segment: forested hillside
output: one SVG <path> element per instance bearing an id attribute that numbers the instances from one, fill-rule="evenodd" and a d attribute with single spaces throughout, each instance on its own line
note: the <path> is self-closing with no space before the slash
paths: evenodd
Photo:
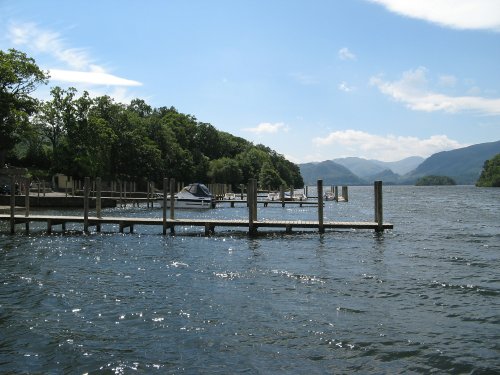
<path id="1" fill-rule="evenodd" d="M 500 141 L 494 142 L 484 143 L 454 150 L 441 152 L 434 154 L 428 158 L 413 171 L 409 174 L 405 176 L 405 182 L 410 183 L 415 181 L 420 177 L 428 175 L 444 175 L 453 178 L 457 184 L 475 184 L 480 175 L 484 162 L 500 152 Z"/>
<path id="2" fill-rule="evenodd" d="M 489 160 L 485 161 L 482 172 L 479 179 L 476 184 L 477 186 L 482 187 L 500 187 L 500 153 L 496 155 L 496 156 Z"/>
<path id="3" fill-rule="evenodd" d="M 0 51 L 0 97 L 1 101 L 0 126 L 0 162 L 29 168 L 31 172 L 44 174 L 63 173 L 78 179 L 87 176 L 109 179 L 151 180 L 160 183 L 164 177 L 172 177 L 185 182 L 199 181 L 238 184 L 247 182 L 249 178 L 256 178 L 262 187 L 276 188 L 282 185 L 301 187 L 303 183 L 299 167 L 266 146 L 253 144 L 243 139 L 218 130 L 210 124 L 199 121 L 192 115 L 180 113 L 173 107 L 153 108 L 141 99 L 132 100 L 130 104 L 117 103 L 109 96 L 91 97 L 88 92 L 78 92 L 75 88 L 64 89 L 56 86 L 50 90 L 50 100 L 38 101 L 30 96 L 38 85 L 47 84 L 48 74 L 40 70 L 33 59 L 15 49 L 7 52 Z"/>

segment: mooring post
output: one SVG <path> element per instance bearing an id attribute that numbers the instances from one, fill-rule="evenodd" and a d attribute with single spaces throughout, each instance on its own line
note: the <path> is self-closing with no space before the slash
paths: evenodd
<path id="1" fill-rule="evenodd" d="M 149 208 L 150 200 L 150 184 L 148 180 L 147 182 L 147 192 L 146 196 L 147 208 Z"/>
<path id="2" fill-rule="evenodd" d="M 163 235 L 166 235 L 166 231 L 167 227 L 166 228 L 167 216 L 167 196 L 169 180 L 168 178 L 164 178 L 163 181 L 163 200 L 162 211 L 162 215 L 163 221 L 162 219 L 163 229 Z"/>
<path id="3" fill-rule="evenodd" d="M 338 192 L 338 188 L 337 184 L 334 188 L 334 199 L 337 203 L 338 201 L 339 196 Z"/>
<path id="4" fill-rule="evenodd" d="M 29 217 L 30 213 L 30 187 L 31 181 L 30 179 L 26 179 L 25 194 L 25 217 Z M 26 232 L 29 232 L 29 222 L 27 219 L 25 223 Z"/>
<path id="5" fill-rule="evenodd" d="M 85 177 L 84 188 L 84 232 L 87 233 L 89 232 L 88 227 L 89 229 L 89 222 L 88 218 L 89 212 L 89 201 L 90 181 L 90 177 Z"/>
<path id="6" fill-rule="evenodd" d="M 285 207 L 285 189 L 284 185 L 281 185 L 280 188 L 280 198 L 282 203 L 282 207 Z"/>
<path id="7" fill-rule="evenodd" d="M 342 196 L 345 202 L 348 202 L 348 186 L 342 186 Z"/>
<path id="8" fill-rule="evenodd" d="M 254 205 L 253 214 L 254 221 L 257 221 L 257 205 L 258 201 L 257 197 L 258 189 L 257 184 L 257 180 L 255 179 L 253 179 L 253 207 Z"/>
<path id="9" fill-rule="evenodd" d="M 174 221 L 175 215 L 175 191 L 176 183 L 174 178 L 173 177 L 170 181 L 170 219 Z M 172 222 L 170 229 L 171 234 L 175 234 L 175 228 L 173 223 Z"/>
<path id="10" fill-rule="evenodd" d="M 323 182 L 320 178 L 320 180 L 317 180 L 317 184 L 318 204 L 318 221 L 319 233 L 324 233 L 323 211 Z"/>
<path id="11" fill-rule="evenodd" d="M 253 214 L 254 206 L 254 202 L 253 204 L 254 196 L 254 191 L 253 191 L 255 186 L 254 181 L 254 179 L 250 179 L 248 183 L 247 190 L 247 201 L 249 213 L 249 234 L 253 234 L 255 233 L 254 222 L 254 212 Z"/>
<path id="12" fill-rule="evenodd" d="M 100 219 L 101 217 L 102 219 L 101 210 L 102 206 L 101 201 L 101 194 L 102 184 L 101 177 L 97 177 L 95 182 L 96 192 L 96 217 Z M 96 225 L 96 228 L 97 232 L 101 232 L 101 224 L 99 220 Z"/>
<path id="13" fill-rule="evenodd" d="M 10 194 L 11 192 L 10 199 L 10 224 L 11 234 L 15 234 L 15 175 L 11 175 L 10 184 Z"/>
<path id="14" fill-rule="evenodd" d="M 240 196 L 241 200 L 245 199 L 244 198 L 244 186 L 245 186 L 244 184 L 240 184 L 241 195 Z"/>
<path id="15" fill-rule="evenodd" d="M 101 200 L 101 190 L 102 184 L 101 177 L 97 177 L 96 180 L 95 184 L 96 186 L 96 216 L 99 218 L 101 218 L 101 207 L 102 209 Z"/>
<path id="16" fill-rule="evenodd" d="M 374 183 L 375 209 L 375 221 L 377 225 L 376 231 L 379 232 L 383 231 L 383 204 L 382 185 L 382 181 L 375 181 Z"/>

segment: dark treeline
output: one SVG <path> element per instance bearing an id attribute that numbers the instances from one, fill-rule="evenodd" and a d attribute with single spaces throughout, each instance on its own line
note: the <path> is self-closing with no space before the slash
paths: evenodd
<path id="1" fill-rule="evenodd" d="M 85 176 L 136 181 L 149 180 L 161 184 L 163 177 L 171 177 L 179 181 L 190 182 L 198 181 L 224 183 L 235 185 L 246 182 L 251 178 L 256 178 L 262 188 L 277 188 L 281 185 L 300 187 L 304 184 L 299 167 L 269 148 L 218 130 L 210 124 L 198 121 L 194 116 L 181 113 L 173 107 L 153 108 L 143 100 L 137 98 L 127 105 L 115 102 L 109 95 L 91 98 L 87 91 L 80 93 L 75 89 L 52 88 L 50 100 L 38 101 L 29 95 L 41 84 L 46 84 L 49 77 L 37 67 L 35 61 L 19 51 L 10 50 L 6 53 L 0 50 L 0 161 L 29 168 L 31 172 L 62 173 L 79 180 Z"/>

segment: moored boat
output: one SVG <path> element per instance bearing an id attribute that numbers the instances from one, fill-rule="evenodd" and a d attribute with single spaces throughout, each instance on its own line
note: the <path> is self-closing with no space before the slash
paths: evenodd
<path id="1" fill-rule="evenodd" d="M 174 195 L 174 208 L 187 209 L 204 209 L 215 208 L 216 203 L 216 199 L 205 185 L 200 183 L 193 183 L 181 189 L 181 191 Z M 167 203 L 167 207 L 170 207 L 171 196 L 169 194 L 166 201 Z M 163 208 L 163 201 L 161 201 L 161 205 Z"/>

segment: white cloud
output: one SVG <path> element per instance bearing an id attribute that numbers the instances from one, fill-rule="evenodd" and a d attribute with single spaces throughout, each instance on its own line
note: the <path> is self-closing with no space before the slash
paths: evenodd
<path id="1" fill-rule="evenodd" d="M 138 86 L 142 85 L 140 82 L 119 77 L 108 73 L 105 68 L 94 63 L 90 55 L 86 49 L 68 47 L 62 36 L 56 32 L 39 28 L 35 23 L 10 23 L 8 30 L 8 38 L 14 45 L 28 48 L 36 54 L 46 54 L 55 60 L 51 65 L 65 65 L 71 69 L 58 69 L 48 68 L 52 80 L 56 81 L 81 84 L 115 86 Z"/>
<path id="2" fill-rule="evenodd" d="M 57 60 L 66 64 L 73 69 L 84 69 L 89 67 L 92 62 L 92 60 L 85 49 L 71 48 L 66 47 L 63 39 L 59 33 L 39 28 L 35 23 L 10 23 L 8 31 L 8 37 L 14 44 L 26 47 L 32 50 L 36 53 L 46 53 L 56 58 Z"/>
<path id="3" fill-rule="evenodd" d="M 355 88 L 354 86 L 350 86 L 344 81 L 338 85 L 338 89 L 341 91 L 349 93 L 355 90 Z"/>
<path id="4" fill-rule="evenodd" d="M 419 68 L 405 72 L 400 80 L 392 82 L 386 81 L 379 77 L 371 77 L 370 84 L 377 86 L 382 93 L 391 97 L 395 100 L 404 103 L 409 108 L 413 110 L 429 112 L 442 111 L 453 113 L 468 111 L 486 115 L 500 115 L 500 98 L 488 98 L 476 96 L 450 96 L 428 90 L 428 81 L 426 77 L 427 70 L 420 66 Z"/>
<path id="5" fill-rule="evenodd" d="M 140 82 L 126 79 L 115 76 L 107 73 L 99 72 L 88 72 L 64 70 L 55 69 L 51 69 L 49 72 L 52 80 L 65 82 L 82 83 L 93 84 L 97 85 L 118 86 L 138 86 L 142 85 Z"/>
<path id="6" fill-rule="evenodd" d="M 416 137 L 388 135 L 382 136 L 355 130 L 345 130 L 332 132 L 325 137 L 318 137 L 313 139 L 313 144 L 318 147 L 331 146 L 335 147 L 337 155 L 348 156 L 353 156 L 386 161 L 396 161 L 411 156 L 418 156 L 427 157 L 437 152 L 454 149 L 467 146 L 449 138 L 445 135 L 434 135 L 426 139 L 420 139 Z"/>
<path id="7" fill-rule="evenodd" d="M 459 29 L 487 29 L 500 32 L 500 1 L 496 0 L 390 0 L 369 0 L 369 1 L 383 5 L 390 11 L 409 17 L 421 19 L 448 27 Z"/>
<path id="8" fill-rule="evenodd" d="M 341 60 L 356 60 L 356 55 L 351 52 L 347 47 L 343 47 L 345 48 L 341 48 L 338 52 L 338 55 Z"/>
<path id="9" fill-rule="evenodd" d="M 285 124 L 281 122 L 275 123 L 265 123 L 265 122 L 257 125 L 256 127 L 252 128 L 246 128 L 242 130 L 250 132 L 257 134 L 275 134 L 281 131 L 286 132 L 287 132 L 289 128 Z"/>

